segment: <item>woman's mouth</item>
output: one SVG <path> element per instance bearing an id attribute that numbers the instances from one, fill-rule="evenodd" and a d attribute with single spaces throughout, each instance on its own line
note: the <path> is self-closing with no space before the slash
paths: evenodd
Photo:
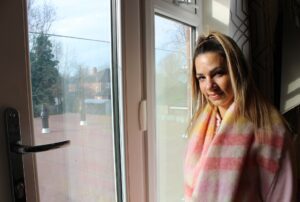
<path id="1" fill-rule="evenodd" d="M 222 93 L 210 93 L 212 94 L 208 94 L 208 97 L 212 100 L 217 100 L 221 98 L 222 97 Z"/>

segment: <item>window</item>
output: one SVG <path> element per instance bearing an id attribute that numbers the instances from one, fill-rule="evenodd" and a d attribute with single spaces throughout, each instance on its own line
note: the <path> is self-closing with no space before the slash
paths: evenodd
<path id="1" fill-rule="evenodd" d="M 113 101 L 116 95 L 112 93 L 118 85 L 114 86 L 112 75 L 116 68 L 112 53 L 112 46 L 111 28 L 114 24 L 111 20 L 111 0 L 106 0 L 85 2 L 81 0 L 72 1 L 68 0 L 61 1 L 57 0 L 29 0 L 27 5 L 28 13 L 29 47 L 30 57 L 34 130 L 34 139 L 36 144 L 44 144 L 67 140 L 71 140 L 71 145 L 63 149 L 36 154 L 36 162 L 39 196 L 41 201 L 97 201 L 101 202 L 116 201 L 121 190 L 117 190 L 121 183 L 120 176 L 115 174 L 119 172 L 121 161 L 119 154 L 120 149 L 114 146 L 120 132 L 113 127 L 119 123 L 114 113 L 118 107 Z"/>
<path id="2" fill-rule="evenodd" d="M 146 64 L 145 75 L 147 78 L 147 107 L 148 105 L 147 151 L 149 195 L 149 201 L 165 202 L 182 201 L 184 196 L 183 193 L 183 161 L 187 139 L 186 132 L 187 125 L 191 115 L 191 98 L 189 90 L 189 80 L 191 60 L 191 56 L 196 37 L 196 30 L 201 28 L 201 17 L 198 11 L 201 10 L 201 3 L 192 1 L 197 6 L 196 13 L 194 7 L 188 4 L 188 10 L 181 6 L 174 5 L 173 2 L 165 0 L 146 1 L 145 36 L 145 48 Z"/>
<path id="3" fill-rule="evenodd" d="M 191 113 L 191 97 L 188 84 L 191 61 L 192 37 L 193 27 L 181 23 L 155 14 L 155 84 L 156 122 L 157 176 L 158 197 L 159 201 L 166 202 L 180 201 L 184 198 L 183 189 L 183 167 L 184 153 L 187 137 L 185 133 Z"/>

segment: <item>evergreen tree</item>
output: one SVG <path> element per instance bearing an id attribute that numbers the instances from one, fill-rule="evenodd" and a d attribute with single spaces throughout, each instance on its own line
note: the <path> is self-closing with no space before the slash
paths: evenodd
<path id="1" fill-rule="evenodd" d="M 47 35 L 42 33 L 34 38 L 33 45 L 30 52 L 31 71 L 32 87 L 32 94 L 34 110 L 34 115 L 39 115 L 41 106 L 42 104 L 46 104 L 49 106 L 54 105 L 55 101 L 55 97 L 59 97 L 61 89 L 60 84 L 60 78 L 59 73 L 57 68 L 58 61 L 54 59 L 54 56 L 52 52 L 52 44 Z"/>

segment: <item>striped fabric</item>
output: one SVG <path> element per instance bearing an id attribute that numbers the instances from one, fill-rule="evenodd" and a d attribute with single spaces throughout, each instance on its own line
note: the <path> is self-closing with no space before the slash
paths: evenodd
<path id="1" fill-rule="evenodd" d="M 258 143 L 255 139 L 254 134 L 254 128 L 252 123 L 243 118 L 234 119 L 235 113 L 235 108 L 233 103 L 227 111 L 220 125 L 216 130 L 217 118 L 217 108 L 207 105 L 195 124 L 191 134 L 186 154 L 185 165 L 185 196 L 186 202 L 222 202 L 247 201 L 251 202 L 262 201 L 273 201 L 275 195 L 271 192 L 275 189 L 280 169 L 280 161 L 283 156 L 284 138 L 286 130 L 275 110 L 272 114 L 273 119 L 272 136 L 262 143 Z M 291 201 L 292 194 L 291 190 L 276 196 L 279 201 Z M 292 171 L 290 165 L 286 170 L 286 174 L 283 184 L 291 184 L 293 180 L 287 176 L 291 176 Z M 288 156 L 286 162 L 290 163 Z"/>

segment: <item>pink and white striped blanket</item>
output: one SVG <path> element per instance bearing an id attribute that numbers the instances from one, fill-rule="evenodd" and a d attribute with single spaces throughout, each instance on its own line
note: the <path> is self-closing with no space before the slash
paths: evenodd
<path id="1" fill-rule="evenodd" d="M 286 129 L 279 116 L 276 111 L 272 112 L 272 135 L 262 143 L 259 143 L 254 136 L 254 127 L 252 123 L 242 117 L 235 119 L 235 106 L 233 103 L 229 108 L 224 116 L 220 126 L 216 131 L 217 117 L 217 108 L 207 105 L 195 124 L 194 125 L 187 148 L 184 168 L 185 176 L 185 202 L 234 202 L 247 201 L 251 202 L 262 201 L 274 201 L 279 202 L 292 201 L 293 193 L 293 174 L 290 157 L 286 149 Z"/>

